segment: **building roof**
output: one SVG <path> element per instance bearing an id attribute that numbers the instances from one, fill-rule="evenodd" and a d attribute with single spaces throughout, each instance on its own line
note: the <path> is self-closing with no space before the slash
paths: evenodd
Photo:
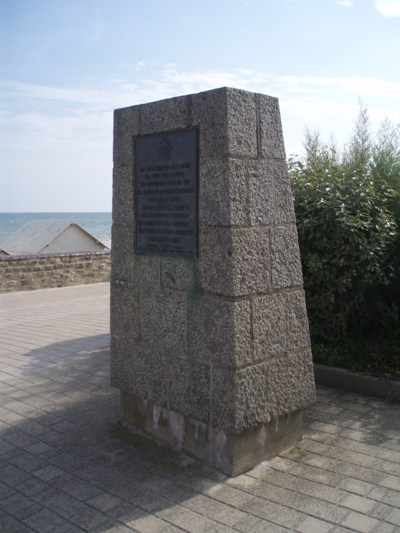
<path id="1" fill-rule="evenodd" d="M 61 234 L 71 226 L 74 226 L 91 238 L 94 242 L 103 247 L 104 251 L 109 248 L 73 221 L 64 219 L 32 219 L 25 224 L 20 228 L 5 241 L 0 245 L 0 250 L 9 255 L 20 254 L 33 254 L 45 252 L 45 248 Z"/>

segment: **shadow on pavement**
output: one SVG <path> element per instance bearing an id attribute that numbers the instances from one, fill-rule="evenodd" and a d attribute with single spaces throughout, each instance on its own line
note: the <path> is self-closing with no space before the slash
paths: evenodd
<path id="1" fill-rule="evenodd" d="M 10 532 L 19 530 L 23 524 L 37 531 L 67 531 L 72 525 L 84 531 L 107 531 L 122 524 L 135 528 L 168 531 L 169 523 L 153 514 L 160 513 L 167 520 L 175 505 L 194 496 L 200 496 L 197 491 L 210 489 L 226 477 L 198 463 L 183 453 L 176 452 L 138 433 L 129 433 L 118 424 L 119 404 L 119 392 L 109 386 L 109 361 L 108 334 L 56 343 L 27 353 L 12 379 L 8 380 L 7 400 L 0 409 L 0 477 L 5 493 L 0 492 L 0 507 L 5 513 L 0 522 L 0 529 Z"/>

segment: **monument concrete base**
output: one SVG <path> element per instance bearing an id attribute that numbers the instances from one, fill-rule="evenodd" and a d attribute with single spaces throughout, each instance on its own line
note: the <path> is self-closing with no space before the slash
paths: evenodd
<path id="1" fill-rule="evenodd" d="M 237 475 L 247 471 L 262 461 L 273 457 L 294 446 L 303 438 L 303 410 L 300 409 L 288 415 L 281 416 L 268 422 L 246 430 L 238 434 L 228 433 L 195 420 L 191 417 L 153 404 L 130 393 L 121 392 L 121 422 L 127 426 L 133 425 L 141 430 L 170 444 L 175 448 L 186 452 L 231 476 Z"/>

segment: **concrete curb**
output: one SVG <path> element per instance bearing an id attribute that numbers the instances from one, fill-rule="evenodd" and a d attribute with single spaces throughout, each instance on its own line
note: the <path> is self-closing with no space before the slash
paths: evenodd
<path id="1" fill-rule="evenodd" d="M 400 402 L 400 382 L 385 380 L 370 376 L 355 373 L 345 369 L 328 367 L 319 364 L 315 364 L 314 369 L 316 384 L 330 387 L 354 393 L 376 397 L 391 402 Z"/>

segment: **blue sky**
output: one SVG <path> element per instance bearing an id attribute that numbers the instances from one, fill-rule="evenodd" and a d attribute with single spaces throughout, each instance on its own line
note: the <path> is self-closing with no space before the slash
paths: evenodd
<path id="1" fill-rule="evenodd" d="M 301 153 L 305 128 L 318 129 L 327 139 L 331 132 L 340 144 L 348 139 L 361 101 L 368 106 L 372 124 L 376 128 L 385 116 L 397 124 L 400 120 L 400 0 L 0 0 L 1 77 L 0 82 L 0 211 L 110 211 L 112 178 L 112 109 L 223 86 L 232 86 L 279 97 L 287 154 Z"/>

